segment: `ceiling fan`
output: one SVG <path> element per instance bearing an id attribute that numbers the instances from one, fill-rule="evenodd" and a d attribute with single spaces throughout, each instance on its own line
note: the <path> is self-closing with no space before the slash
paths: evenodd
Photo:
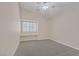
<path id="1" fill-rule="evenodd" d="M 45 11 L 49 9 L 47 8 L 55 8 L 55 5 L 53 3 L 51 6 L 50 2 L 35 2 L 40 6 L 36 7 L 39 9 L 37 9 L 38 11 L 43 10 Z"/>

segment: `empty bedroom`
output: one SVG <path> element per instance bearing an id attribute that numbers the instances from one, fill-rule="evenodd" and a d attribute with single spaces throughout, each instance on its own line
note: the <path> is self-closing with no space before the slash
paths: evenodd
<path id="1" fill-rule="evenodd" d="M 79 2 L 0 2 L 0 56 L 79 56 Z"/>
<path id="2" fill-rule="evenodd" d="M 77 2 L 21 2 L 20 4 L 19 2 L 20 10 L 21 26 L 20 41 L 20 43 L 15 53 L 16 56 L 75 56 L 79 55 L 79 3 Z"/>

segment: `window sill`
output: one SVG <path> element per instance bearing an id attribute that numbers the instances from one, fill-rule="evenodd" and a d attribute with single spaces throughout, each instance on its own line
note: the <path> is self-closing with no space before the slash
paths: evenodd
<path id="1" fill-rule="evenodd" d="M 37 36 L 39 34 L 37 33 L 21 33 L 20 37 L 21 35 L 21 37 L 26 36 Z"/>

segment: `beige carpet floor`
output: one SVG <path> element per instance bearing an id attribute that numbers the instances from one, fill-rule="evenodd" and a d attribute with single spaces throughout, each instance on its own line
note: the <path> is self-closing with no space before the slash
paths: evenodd
<path id="1" fill-rule="evenodd" d="M 21 42 L 15 54 L 15 56 L 79 56 L 79 51 L 70 47 L 66 46 L 51 40 L 32 40 L 34 41 L 29 41 Z"/>

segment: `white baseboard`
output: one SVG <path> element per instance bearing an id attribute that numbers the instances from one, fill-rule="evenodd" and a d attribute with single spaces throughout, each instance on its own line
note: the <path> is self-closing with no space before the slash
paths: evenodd
<path id="1" fill-rule="evenodd" d="M 71 45 L 64 43 L 57 41 L 54 39 L 49 39 L 53 41 L 54 41 L 63 45 L 68 46 L 74 49 L 79 50 L 79 48 L 71 46 Z"/>
<path id="2" fill-rule="evenodd" d="M 20 43 L 21 42 L 18 42 L 16 47 L 14 51 L 12 56 L 14 56 L 17 49 Z"/>

